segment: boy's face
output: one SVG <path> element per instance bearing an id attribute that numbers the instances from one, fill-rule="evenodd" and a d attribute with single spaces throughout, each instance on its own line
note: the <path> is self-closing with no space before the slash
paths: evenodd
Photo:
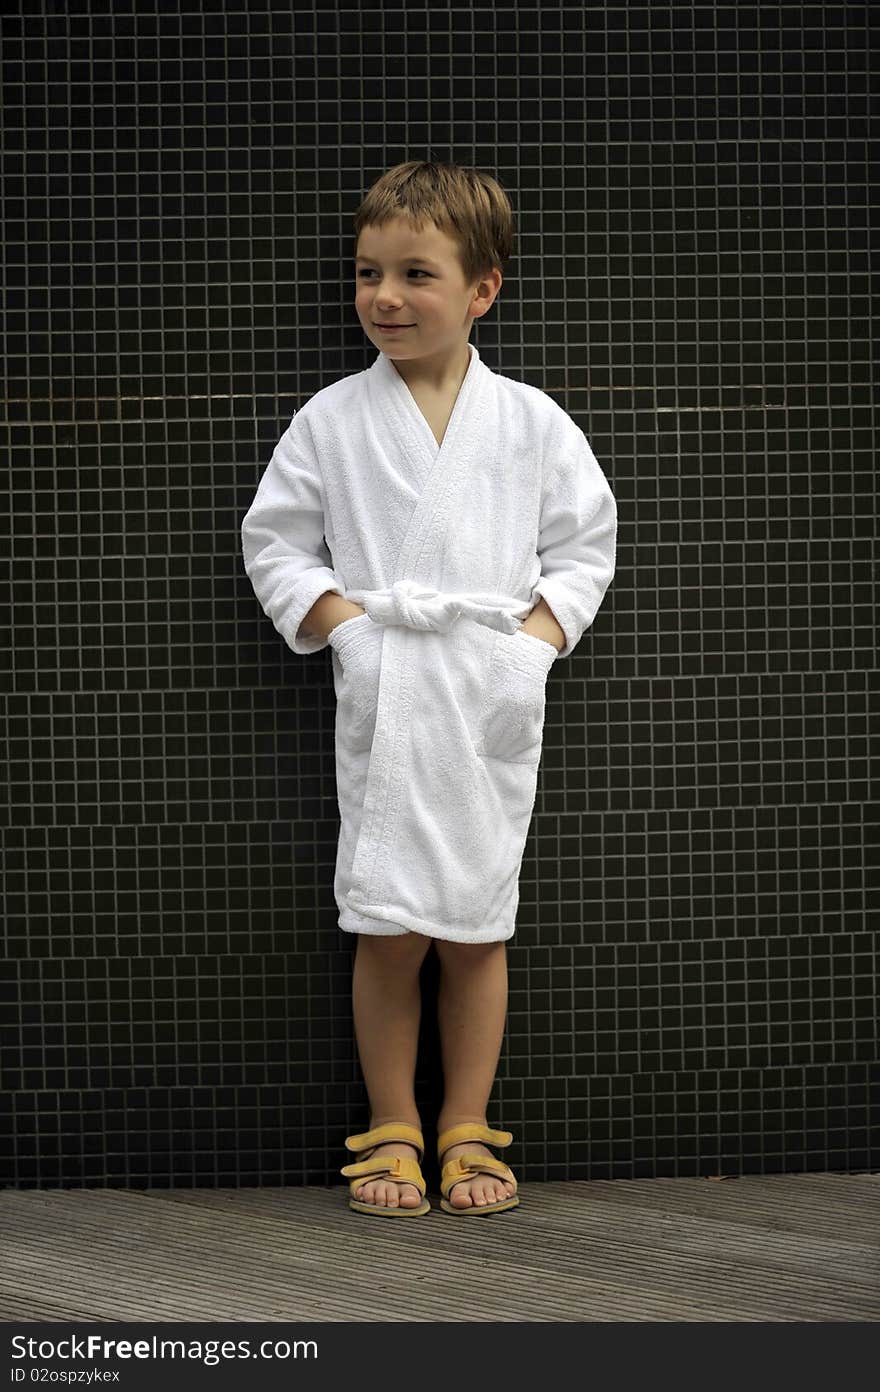
<path id="1" fill-rule="evenodd" d="M 499 268 L 473 285 L 466 284 L 456 241 L 430 221 L 418 232 L 406 218 L 395 218 L 380 226 L 364 226 L 358 238 L 355 267 L 357 289 L 354 303 L 365 334 L 382 352 L 398 360 L 414 360 L 454 349 L 468 339 L 473 318 L 483 316 L 494 300 L 503 279 Z M 383 331 L 382 324 L 407 325 L 394 332 Z"/>

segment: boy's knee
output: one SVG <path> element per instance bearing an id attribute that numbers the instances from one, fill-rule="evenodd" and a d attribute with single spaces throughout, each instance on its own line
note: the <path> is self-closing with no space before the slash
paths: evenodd
<path id="1" fill-rule="evenodd" d="M 432 940 L 424 935 L 408 931 L 402 934 L 385 934 L 379 935 L 361 934 L 358 943 L 358 950 L 370 952 L 385 959 L 419 960 L 426 954 Z"/>
<path id="2" fill-rule="evenodd" d="M 435 943 L 438 956 L 442 963 L 452 965 L 472 965 L 498 954 L 503 954 L 505 949 L 504 940 L 481 943 L 468 943 L 449 940 L 437 939 Z"/>

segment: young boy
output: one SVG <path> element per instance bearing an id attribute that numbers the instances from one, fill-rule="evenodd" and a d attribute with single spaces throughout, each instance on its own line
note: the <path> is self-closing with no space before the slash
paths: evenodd
<path id="1" fill-rule="evenodd" d="M 260 603 L 294 653 L 309 654 L 330 646 L 336 700 L 335 753 L 341 823 L 334 886 L 341 929 L 358 935 L 353 977 L 354 1028 L 370 1105 L 370 1130 L 345 1141 L 357 1160 L 345 1167 L 352 1209 L 382 1216 L 416 1216 L 429 1210 L 421 1169 L 424 1146 L 414 1095 L 421 965 L 433 939 L 441 964 L 438 1010 L 445 1086 L 437 1137 L 444 1211 L 469 1216 L 500 1212 L 519 1203 L 515 1175 L 488 1150 L 508 1145 L 512 1134 L 487 1128 L 486 1110 L 498 1063 L 507 1006 L 506 940 L 514 934 L 520 866 L 533 809 L 543 733 L 546 677 L 557 655 L 568 656 L 593 620 L 614 573 L 617 512 L 611 489 L 582 432 L 554 400 L 537 388 L 491 371 L 468 341 L 471 327 L 495 302 L 514 235 L 510 203 L 494 178 L 459 166 L 413 161 L 392 168 L 373 186 L 355 216 L 357 315 L 378 355 L 370 368 L 324 387 L 300 408 L 277 446 L 242 526 L 244 564 Z"/>

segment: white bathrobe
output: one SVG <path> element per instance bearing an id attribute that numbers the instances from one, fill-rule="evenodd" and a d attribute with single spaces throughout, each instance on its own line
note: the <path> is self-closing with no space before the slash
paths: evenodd
<path id="1" fill-rule="evenodd" d="M 330 645 L 336 700 L 335 749 L 340 828 L 334 886 L 343 931 L 390 936 L 408 931 L 469 944 L 508 939 L 515 933 L 519 872 L 534 805 L 544 725 L 546 680 L 558 650 L 519 628 L 542 595 L 566 635 L 561 657 L 569 655 L 593 620 L 614 573 L 617 519 L 615 497 L 582 431 L 551 397 L 532 386 L 491 371 L 471 343 L 469 365 L 440 446 L 393 361 L 381 352 L 371 367 L 319 390 L 296 414 L 273 454 L 242 526 L 244 566 L 263 609 L 294 653 L 309 654 Z M 329 638 L 297 636 L 301 622 L 319 596 L 331 589 L 367 610 L 333 628 Z"/>

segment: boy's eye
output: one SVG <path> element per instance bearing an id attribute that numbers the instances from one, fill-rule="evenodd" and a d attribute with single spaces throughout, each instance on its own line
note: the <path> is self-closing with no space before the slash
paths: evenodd
<path id="1" fill-rule="evenodd" d="M 408 274 L 423 275 L 428 275 L 430 274 L 420 268 L 410 268 Z M 358 273 L 359 277 L 370 276 L 374 272 L 369 268 L 361 268 Z"/>

